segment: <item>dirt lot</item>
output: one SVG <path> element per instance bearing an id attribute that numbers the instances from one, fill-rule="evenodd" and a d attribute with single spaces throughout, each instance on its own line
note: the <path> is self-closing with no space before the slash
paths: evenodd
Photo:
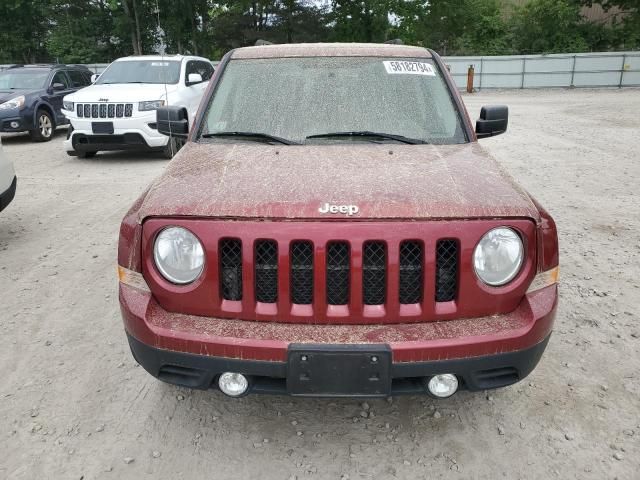
<path id="1" fill-rule="evenodd" d="M 508 169 L 554 215 L 560 229 L 562 274 L 561 301 L 555 332 L 538 369 L 517 386 L 482 394 L 461 393 L 446 401 L 433 401 L 425 397 L 395 398 L 391 401 L 308 400 L 254 396 L 234 401 L 214 392 L 194 392 L 161 384 L 137 366 L 129 353 L 119 314 L 115 274 L 117 227 L 127 207 L 167 163 L 151 155 L 105 154 L 91 160 L 70 159 L 62 150 L 63 131 L 49 144 L 33 144 L 24 136 L 4 137 L 5 153 L 15 160 L 19 181 L 15 203 L 0 215 L 0 324 L 2 331 L 0 394 L 0 478 L 21 479 L 167 478 L 358 479 L 417 478 L 640 479 L 640 194 L 640 157 L 640 90 L 605 90 L 489 92 L 464 97 L 474 118 L 483 104 L 506 103 L 512 108 L 509 134 L 483 142 Z"/>

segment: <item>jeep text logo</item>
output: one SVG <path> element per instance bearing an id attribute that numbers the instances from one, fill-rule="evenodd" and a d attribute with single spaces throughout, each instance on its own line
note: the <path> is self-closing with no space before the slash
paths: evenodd
<path id="1" fill-rule="evenodd" d="M 351 216 L 357 214 L 359 210 L 358 206 L 354 205 L 333 205 L 326 203 L 318 209 L 319 213 L 324 214 L 330 213 L 333 214 L 345 214 Z"/>

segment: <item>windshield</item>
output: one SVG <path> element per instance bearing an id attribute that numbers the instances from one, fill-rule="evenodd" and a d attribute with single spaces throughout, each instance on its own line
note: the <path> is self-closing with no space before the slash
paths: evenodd
<path id="1" fill-rule="evenodd" d="M 113 62 L 100 76 L 95 84 L 120 84 L 125 83 L 168 84 L 175 84 L 179 82 L 181 61 L 143 60 L 127 60 Z"/>
<path id="2" fill-rule="evenodd" d="M 448 144 L 466 142 L 460 119 L 444 79 L 431 59 L 407 59 L 372 57 L 309 57 L 303 58 L 251 59 L 230 60 L 210 103 L 201 135 L 207 141 L 224 142 L 251 141 L 249 137 L 218 134 L 232 132 L 259 133 L 288 140 L 293 143 L 398 142 L 402 137 L 411 140 L 403 143 L 425 143 Z"/>
<path id="3" fill-rule="evenodd" d="M 47 79 L 49 75 L 49 71 L 46 69 L 28 69 L 21 68 L 17 69 L 10 69 L 0 72 L 0 90 L 25 89 L 39 89 L 44 88 Z"/>

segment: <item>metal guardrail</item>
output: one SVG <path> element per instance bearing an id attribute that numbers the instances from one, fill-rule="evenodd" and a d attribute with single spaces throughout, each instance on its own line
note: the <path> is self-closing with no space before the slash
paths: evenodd
<path id="1" fill-rule="evenodd" d="M 629 87 L 640 86 L 640 52 L 608 52 L 604 53 L 556 54 L 544 55 L 444 57 L 444 61 L 450 66 L 451 73 L 458 87 L 462 89 L 466 87 L 468 67 L 474 66 L 474 89 L 479 90 L 483 88 L 512 88 L 595 87 Z"/>

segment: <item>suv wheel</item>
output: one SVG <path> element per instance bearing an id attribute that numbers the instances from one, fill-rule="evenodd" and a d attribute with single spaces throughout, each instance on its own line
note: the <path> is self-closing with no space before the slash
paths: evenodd
<path id="1" fill-rule="evenodd" d="M 74 150 L 72 151 L 68 151 L 66 152 L 68 156 L 82 158 L 91 158 L 95 157 L 98 152 L 96 151 L 81 152 Z"/>
<path id="2" fill-rule="evenodd" d="M 55 129 L 55 124 L 50 114 L 45 110 L 38 110 L 36 117 L 36 129 L 30 131 L 30 135 L 33 141 L 44 142 L 51 140 L 53 136 Z"/>
<path id="3" fill-rule="evenodd" d="M 162 156 L 167 159 L 172 159 L 174 155 L 178 152 L 183 145 L 183 141 L 175 137 L 170 137 L 167 145 L 163 148 L 162 152 Z"/>

